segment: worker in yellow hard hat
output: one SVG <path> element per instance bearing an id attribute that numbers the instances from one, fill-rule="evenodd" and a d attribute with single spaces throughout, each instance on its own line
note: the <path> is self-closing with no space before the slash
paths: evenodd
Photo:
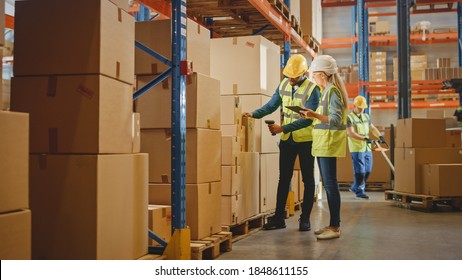
<path id="1" fill-rule="evenodd" d="M 347 124 L 348 144 L 353 164 L 354 178 L 354 182 L 350 187 L 350 191 L 355 193 L 357 199 L 369 199 L 369 196 L 365 192 L 366 182 L 371 172 L 373 163 L 373 159 L 370 141 L 369 140 L 369 133 L 371 132 L 375 137 L 380 138 L 381 142 L 386 142 L 378 130 L 372 123 L 368 114 L 364 113 L 364 109 L 368 108 L 367 102 L 365 97 L 359 95 L 354 100 L 354 108 L 347 118 Z"/>
<path id="2" fill-rule="evenodd" d="M 252 118 L 260 119 L 282 107 L 283 118 L 281 126 L 276 123 L 272 124 L 268 124 L 269 130 L 273 135 L 280 133 L 279 176 L 277 195 L 276 209 L 274 217 L 262 227 L 266 230 L 285 228 L 285 208 L 294 168 L 295 161 L 298 154 L 305 189 L 299 226 L 299 231 L 307 231 L 311 230 L 310 215 L 313 205 L 315 185 L 314 178 L 314 158 L 311 153 L 312 143 L 312 120 L 304 119 L 296 112 L 286 107 L 289 106 L 296 106 L 309 108 L 314 110 L 318 107 L 320 92 L 319 88 L 306 77 L 308 66 L 307 62 L 304 56 L 300 54 L 296 54 L 290 57 L 283 71 L 285 77 L 280 83 L 269 102 L 260 108 L 250 113 L 244 112 L 243 116 L 254 117 Z"/>

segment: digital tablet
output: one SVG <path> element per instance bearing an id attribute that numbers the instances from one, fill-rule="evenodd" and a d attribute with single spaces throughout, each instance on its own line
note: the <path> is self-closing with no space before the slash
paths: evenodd
<path id="1" fill-rule="evenodd" d="M 286 108 L 287 108 L 298 113 L 300 113 L 300 111 L 307 111 L 307 109 L 305 108 L 303 108 L 299 106 L 286 106 Z"/>

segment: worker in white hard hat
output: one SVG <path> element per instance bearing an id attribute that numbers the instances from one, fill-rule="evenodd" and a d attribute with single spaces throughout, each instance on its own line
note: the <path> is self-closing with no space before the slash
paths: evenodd
<path id="1" fill-rule="evenodd" d="M 370 116 L 364 112 L 364 109 L 368 108 L 367 102 L 365 97 L 358 95 L 354 100 L 354 108 L 347 118 L 347 125 L 348 143 L 353 165 L 354 177 L 354 181 L 349 190 L 354 193 L 358 199 L 369 199 L 369 196 L 365 192 L 366 182 L 372 170 L 373 162 L 372 150 L 369 138 L 369 132 L 384 142 L 385 140 L 376 127 L 371 123 Z"/>
<path id="2" fill-rule="evenodd" d="M 314 232 L 319 240 L 331 239 L 340 237 L 340 206 L 341 202 L 336 169 L 337 157 L 346 157 L 346 122 L 348 97 L 344 83 L 338 73 L 338 69 L 337 64 L 334 58 L 328 55 L 317 55 L 311 64 L 310 73 L 316 83 L 322 90 L 320 103 L 316 111 L 309 109 L 301 113 L 302 117 L 313 119 L 313 143 L 312 154 L 317 157 L 318 162 L 324 187 L 326 191 L 330 215 L 330 220 L 329 225 Z"/>
<path id="3" fill-rule="evenodd" d="M 285 210 L 296 158 L 298 154 L 305 189 L 302 207 L 302 211 L 299 222 L 299 231 L 311 231 L 310 216 L 314 201 L 314 192 L 315 188 L 314 175 L 314 158 L 311 153 L 312 145 L 312 120 L 305 119 L 301 118 L 299 114 L 287 108 L 287 106 L 296 106 L 309 108 L 315 110 L 319 103 L 320 92 L 319 87 L 308 79 L 306 75 L 308 69 L 308 65 L 304 56 L 300 54 L 296 54 L 290 57 L 283 71 L 285 77 L 280 83 L 269 102 L 260 108 L 250 113 L 243 113 L 244 116 L 260 119 L 277 110 L 281 107 L 283 116 L 282 125 L 276 123 L 272 124 L 268 124 L 269 130 L 273 135 L 280 133 L 279 154 L 279 179 L 277 193 L 277 198 L 275 215 L 262 228 L 268 230 L 285 228 Z"/>

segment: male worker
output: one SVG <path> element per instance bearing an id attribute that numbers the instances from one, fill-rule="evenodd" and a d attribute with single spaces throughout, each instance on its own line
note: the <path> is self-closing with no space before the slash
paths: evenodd
<path id="1" fill-rule="evenodd" d="M 460 79 L 451 79 L 443 81 L 444 89 L 454 88 L 457 94 L 458 93 L 459 95 L 459 106 L 454 113 L 454 115 L 457 119 L 458 125 L 462 127 L 462 79 L 458 78 Z"/>
<path id="2" fill-rule="evenodd" d="M 356 198 L 361 199 L 369 199 L 365 192 L 366 182 L 372 169 L 373 160 L 369 136 L 370 129 L 374 136 L 379 137 L 381 142 L 384 143 L 385 141 L 376 127 L 371 123 L 369 115 L 363 112 L 368 106 L 366 100 L 363 96 L 357 96 L 354 100 L 354 108 L 347 118 L 347 129 L 349 150 L 351 154 L 354 174 L 354 181 L 349 190 L 356 194 Z"/>
<path id="3" fill-rule="evenodd" d="M 277 110 L 282 105 L 283 120 L 282 125 L 274 124 L 269 124 L 268 126 L 271 133 L 276 134 L 281 133 L 279 148 L 280 149 L 279 162 L 279 181 L 278 185 L 276 209 L 274 217 L 262 227 L 266 230 L 285 228 L 285 208 L 296 158 L 298 154 L 305 189 L 299 226 L 300 231 L 311 231 L 310 216 L 313 204 L 315 184 L 314 181 L 314 159 L 311 154 L 312 142 L 312 120 L 301 118 L 299 114 L 287 108 L 286 106 L 296 106 L 305 107 L 315 111 L 318 106 L 320 95 L 319 88 L 306 77 L 308 66 L 307 62 L 304 56 L 300 54 L 296 54 L 290 57 L 282 73 L 286 76 L 281 82 L 269 102 L 260 108 L 251 113 L 244 113 L 242 115 L 259 119 Z"/>

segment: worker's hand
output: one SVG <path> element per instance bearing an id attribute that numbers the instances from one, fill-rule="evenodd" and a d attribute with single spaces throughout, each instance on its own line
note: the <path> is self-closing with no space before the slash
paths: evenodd
<path id="1" fill-rule="evenodd" d="M 243 114 L 242 112 L 242 117 L 251 117 L 252 119 L 253 115 L 252 113 L 244 112 Z"/>
<path id="2" fill-rule="evenodd" d="M 380 143 L 386 143 L 385 138 L 382 136 L 380 136 L 379 139 L 380 139 Z"/>
<path id="3" fill-rule="evenodd" d="M 368 138 L 369 137 L 364 137 L 364 141 L 367 141 L 365 142 L 369 144 L 373 142 L 374 141 Z"/>
<path id="4" fill-rule="evenodd" d="M 299 114 L 301 114 L 299 115 L 303 117 L 301 118 L 314 118 L 315 116 L 315 112 L 313 110 L 305 108 L 307 109 L 305 110 L 301 110 Z"/>
<path id="5" fill-rule="evenodd" d="M 273 135 L 283 132 L 282 126 L 281 126 L 277 124 L 268 124 L 268 127 L 272 135 Z"/>

